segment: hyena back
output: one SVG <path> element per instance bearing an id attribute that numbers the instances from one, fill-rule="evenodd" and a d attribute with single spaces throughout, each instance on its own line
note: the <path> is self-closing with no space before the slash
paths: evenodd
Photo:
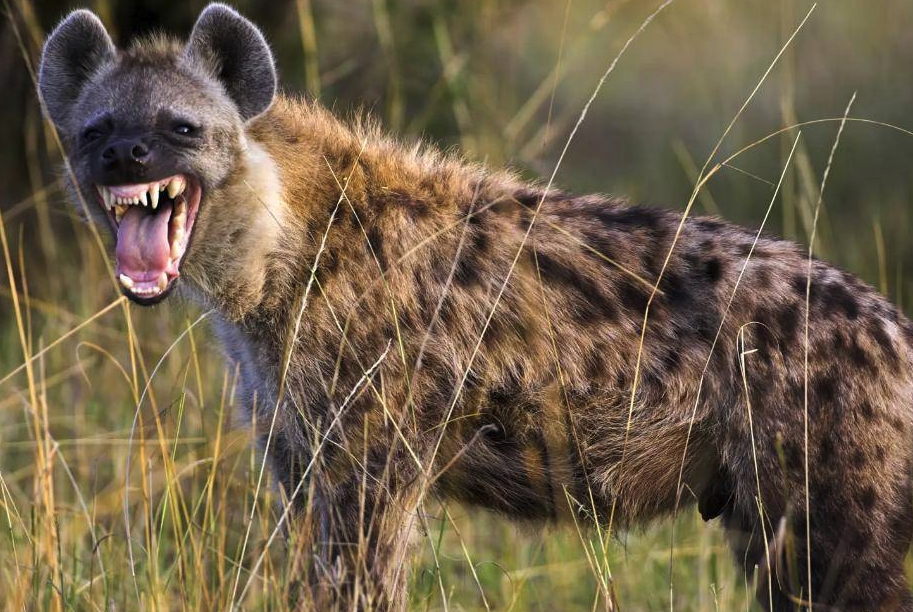
<path id="1" fill-rule="evenodd" d="M 278 95 L 270 50 L 256 27 L 228 7 L 213 4 L 202 13 L 187 44 L 153 37 L 117 50 L 97 17 L 86 11 L 73 12 L 50 36 L 41 61 L 40 88 L 46 111 L 62 134 L 70 163 L 72 195 L 89 217 L 113 230 L 116 270 L 126 296 L 142 304 L 157 303 L 175 289 L 217 312 L 216 332 L 241 372 L 245 403 L 256 422 L 280 490 L 312 546 L 301 596 L 304 607 L 375 610 L 404 608 L 410 538 L 428 494 L 489 508 L 519 521 L 542 524 L 584 519 L 618 528 L 638 524 L 696 502 L 705 519 L 721 517 L 748 577 L 757 570 L 759 601 L 768 608 L 787 611 L 814 602 L 815 609 L 913 611 L 902 563 L 913 531 L 911 476 L 913 409 L 913 325 L 872 289 L 792 245 L 721 221 L 637 206 L 599 196 L 573 197 L 418 146 L 406 148 L 364 120 L 341 121 L 315 104 Z"/>

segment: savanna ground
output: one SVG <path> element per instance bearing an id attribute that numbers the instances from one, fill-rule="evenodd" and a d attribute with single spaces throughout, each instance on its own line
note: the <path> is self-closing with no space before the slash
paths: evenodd
<path id="1" fill-rule="evenodd" d="M 3 262 L 0 286 L 0 610 L 228 610 L 234 603 L 246 610 L 282 610 L 294 571 L 282 537 L 276 537 L 276 495 L 233 405 L 235 372 L 224 364 L 198 310 L 186 304 L 139 309 L 119 299 L 100 243 L 64 202 L 57 141 L 41 117 L 31 81 L 43 34 L 75 3 L 5 0 L 0 45 L 0 168 Z M 705 181 L 691 212 L 717 214 L 756 227 L 761 224 L 784 166 L 784 179 L 765 228 L 808 245 L 819 203 L 815 253 L 851 270 L 905 307 L 913 294 L 913 246 L 906 236 L 913 220 L 913 135 L 869 122 L 847 120 L 822 197 L 820 187 L 840 121 L 855 92 L 849 116 L 913 129 L 909 103 L 913 96 L 913 4 L 903 0 L 822 2 L 813 9 L 808 0 L 676 0 L 652 21 L 619 58 L 562 161 L 555 182 L 574 192 L 600 191 L 685 210 L 708 155 L 725 132 L 713 164 L 756 142 Z M 573 127 L 600 77 L 660 2 L 633 0 L 474 0 L 469 2 L 418 0 L 284 0 L 266 3 L 247 0 L 238 6 L 263 27 L 277 54 L 284 87 L 314 96 L 341 111 L 365 107 L 406 138 L 425 137 L 492 165 L 509 164 L 528 177 L 550 176 Z M 529 532 L 482 513 L 430 504 L 411 596 L 414 610 L 606 610 L 612 597 L 620 610 L 749 610 L 754 605 L 717 526 L 706 526 L 691 509 L 672 520 L 610 538 L 594 531 Z M 186 34 L 204 2 L 86 0 L 120 41 L 151 28 Z M 831 119 L 806 125 L 790 160 L 798 129 L 777 130 L 817 119 Z"/>

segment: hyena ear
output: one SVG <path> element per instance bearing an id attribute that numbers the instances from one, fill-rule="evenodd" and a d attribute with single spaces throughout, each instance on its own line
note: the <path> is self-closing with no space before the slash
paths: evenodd
<path id="1" fill-rule="evenodd" d="M 197 19 L 184 53 L 192 60 L 208 64 L 215 72 L 216 76 L 236 105 L 242 117 L 246 121 L 260 114 L 270 107 L 276 92 L 277 80 L 272 53 L 263 35 L 256 26 L 233 9 L 221 3 L 212 3 L 205 8 Z"/>
<path id="2" fill-rule="evenodd" d="M 72 12 L 58 25 L 48 38 L 43 49 L 38 76 L 39 91 L 48 115 L 55 125 L 62 128 L 66 121 L 69 110 L 88 79 L 99 67 L 115 58 L 116 48 L 99 18 L 90 11 L 81 9 Z"/>

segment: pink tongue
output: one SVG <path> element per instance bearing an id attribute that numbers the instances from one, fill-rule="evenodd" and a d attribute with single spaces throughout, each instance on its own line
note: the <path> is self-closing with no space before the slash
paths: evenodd
<path id="1" fill-rule="evenodd" d="M 125 274 L 135 281 L 157 280 L 168 266 L 170 255 L 170 246 L 168 238 L 168 230 L 171 205 L 163 203 L 155 214 L 140 206 L 129 206 L 118 228 L 116 250 L 116 270 L 118 274 Z"/>

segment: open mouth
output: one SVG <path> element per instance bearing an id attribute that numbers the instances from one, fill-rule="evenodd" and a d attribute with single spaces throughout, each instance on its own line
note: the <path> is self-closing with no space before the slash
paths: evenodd
<path id="1" fill-rule="evenodd" d="M 191 176 L 178 174 L 145 184 L 97 185 L 97 192 L 116 234 L 116 261 L 115 272 L 125 292 L 141 302 L 151 303 L 164 296 L 179 274 L 180 263 L 186 251 L 201 198 L 201 187 Z"/>

